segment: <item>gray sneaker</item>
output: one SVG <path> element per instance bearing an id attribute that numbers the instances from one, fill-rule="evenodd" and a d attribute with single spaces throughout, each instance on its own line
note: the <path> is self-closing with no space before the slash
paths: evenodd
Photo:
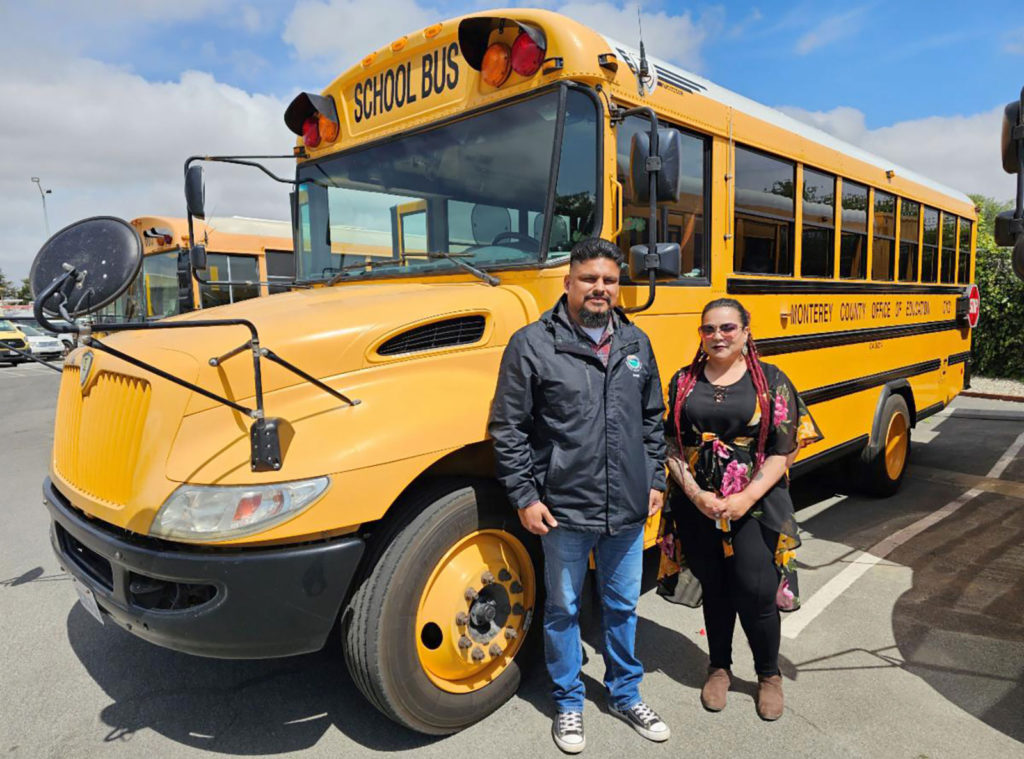
<path id="1" fill-rule="evenodd" d="M 610 712 L 630 724 L 640 735 L 649 740 L 656 742 L 662 742 L 668 740 L 670 736 L 670 729 L 659 716 L 659 715 L 641 700 L 631 707 L 622 711 L 610 706 Z"/>
<path id="2" fill-rule="evenodd" d="M 552 735 L 555 743 L 563 752 L 571 754 L 579 753 L 584 750 L 586 743 L 583 725 L 583 716 L 581 712 L 563 712 L 555 715 L 552 727 Z"/>

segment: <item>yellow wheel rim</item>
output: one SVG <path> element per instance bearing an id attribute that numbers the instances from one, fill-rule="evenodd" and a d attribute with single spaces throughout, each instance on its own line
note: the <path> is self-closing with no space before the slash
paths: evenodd
<path id="1" fill-rule="evenodd" d="M 416 613 L 415 642 L 421 666 L 433 683 L 443 690 L 454 693 L 469 693 L 480 689 L 498 677 L 512 661 L 523 643 L 532 615 L 535 596 L 535 572 L 529 554 L 519 539 L 503 530 L 481 530 L 463 537 L 437 563 L 425 584 Z"/>
<path id="2" fill-rule="evenodd" d="M 909 438 L 907 420 L 902 414 L 898 413 L 891 417 L 888 428 L 885 445 L 885 463 L 887 474 L 890 479 L 895 480 L 899 478 L 905 466 L 909 444 Z"/>

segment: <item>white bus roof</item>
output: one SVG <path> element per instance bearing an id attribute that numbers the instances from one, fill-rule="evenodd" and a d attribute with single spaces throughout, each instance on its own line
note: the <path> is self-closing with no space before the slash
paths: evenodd
<path id="1" fill-rule="evenodd" d="M 672 79 L 665 78 L 667 83 L 674 84 L 677 78 L 682 86 L 745 114 L 794 133 L 802 137 L 884 170 L 892 170 L 899 176 L 969 204 L 974 203 L 967 195 L 833 136 L 783 113 L 719 86 L 706 79 L 653 56 L 648 56 L 648 62 L 660 81 L 667 72 Z M 639 60 L 639 51 L 610 37 L 604 36 L 606 41 L 612 49 L 625 54 L 634 61 Z"/>
<path id="2" fill-rule="evenodd" d="M 227 234 L 241 234 L 288 238 L 292 238 L 292 224 L 287 221 L 273 220 L 236 216 L 230 217 L 217 217 L 206 220 L 207 225 L 211 231 L 218 231 Z"/>

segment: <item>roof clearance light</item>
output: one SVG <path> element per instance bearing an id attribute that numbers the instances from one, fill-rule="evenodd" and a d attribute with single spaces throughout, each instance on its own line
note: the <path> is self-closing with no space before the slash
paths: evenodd
<path id="1" fill-rule="evenodd" d="M 327 142 L 333 142 L 338 138 L 339 132 L 339 125 L 323 114 L 318 114 L 318 132 L 321 138 Z"/>
<path id="2" fill-rule="evenodd" d="M 302 130 L 303 134 L 303 142 L 306 147 L 313 148 L 319 146 L 321 139 L 319 131 L 319 118 L 315 115 L 309 117 L 304 121 Z"/>
<path id="3" fill-rule="evenodd" d="M 521 32 L 513 43 L 511 51 L 511 67 L 518 74 L 525 77 L 530 77 L 538 71 L 544 59 L 546 51 L 542 48 L 525 32 Z"/>
<path id="4" fill-rule="evenodd" d="M 499 87 L 505 83 L 511 72 L 511 51 L 507 45 L 497 42 L 490 45 L 484 55 L 480 70 L 483 81 L 494 87 Z"/>

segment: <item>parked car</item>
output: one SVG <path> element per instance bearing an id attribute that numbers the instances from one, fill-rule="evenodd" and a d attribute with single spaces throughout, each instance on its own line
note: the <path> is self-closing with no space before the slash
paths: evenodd
<path id="1" fill-rule="evenodd" d="M 11 322 L 17 327 L 28 326 L 46 335 L 59 340 L 62 344 L 62 355 L 66 355 L 77 346 L 76 337 L 75 333 L 55 333 L 45 328 L 31 315 L 19 315 L 14 316 L 8 315 L 3 318 Z M 60 319 L 50 319 L 55 326 L 60 326 L 68 323 Z"/>
<path id="2" fill-rule="evenodd" d="M 26 324 L 15 324 L 16 328 L 24 334 L 28 341 L 32 355 L 45 359 L 63 357 L 70 349 L 56 336 Z"/>
<path id="3" fill-rule="evenodd" d="M 26 337 L 15 325 L 12 321 L 5 319 L 0 319 L 0 362 L 14 364 L 29 360 L 12 348 L 27 351 L 29 347 Z"/>

